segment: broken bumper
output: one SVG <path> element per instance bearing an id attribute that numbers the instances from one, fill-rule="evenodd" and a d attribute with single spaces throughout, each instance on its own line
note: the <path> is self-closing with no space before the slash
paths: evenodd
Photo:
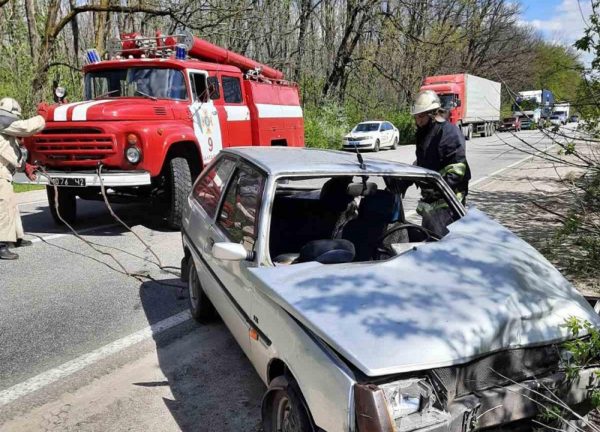
<path id="1" fill-rule="evenodd" d="M 150 173 L 146 171 L 108 171 L 102 173 L 102 182 L 105 187 L 126 187 L 150 185 L 151 181 Z M 57 186 L 82 187 L 100 187 L 101 183 L 98 174 L 94 171 L 74 171 L 66 172 L 48 171 L 47 174 L 53 180 Z M 27 183 L 34 184 L 47 185 L 51 183 L 48 178 L 42 174 L 38 173 L 36 181 L 27 181 Z"/>
<path id="2" fill-rule="evenodd" d="M 492 388 L 474 393 L 452 400 L 444 410 L 432 407 L 428 409 L 393 420 L 389 413 L 389 409 L 380 388 L 371 384 L 357 385 L 355 389 L 356 413 L 359 430 L 409 432 L 469 432 L 485 429 L 489 431 L 501 431 L 512 430 L 511 426 L 522 420 L 533 418 L 546 407 L 553 406 L 552 400 L 556 401 L 555 396 L 575 410 L 582 407 L 589 400 L 592 390 L 596 387 L 600 368 L 589 368 L 581 371 L 577 380 L 567 381 L 564 372 L 559 372 L 536 379 L 532 379 Z"/>

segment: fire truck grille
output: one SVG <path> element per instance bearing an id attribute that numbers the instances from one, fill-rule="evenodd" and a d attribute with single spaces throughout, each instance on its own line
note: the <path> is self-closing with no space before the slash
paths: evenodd
<path id="1" fill-rule="evenodd" d="M 42 134 L 37 135 L 33 138 L 33 142 L 35 151 L 45 156 L 50 160 L 63 161 L 97 161 L 116 154 L 116 141 L 114 135 L 102 133 L 101 129 L 89 128 L 74 128 L 72 129 L 45 129 Z"/>

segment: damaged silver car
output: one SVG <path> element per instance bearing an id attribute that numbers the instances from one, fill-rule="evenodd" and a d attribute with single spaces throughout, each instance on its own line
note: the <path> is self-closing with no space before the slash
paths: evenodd
<path id="1" fill-rule="evenodd" d="M 542 255 L 511 232 L 476 209 L 465 210 L 438 174 L 415 166 L 366 158 L 361 164 L 353 154 L 322 150 L 254 147 L 224 150 L 199 176 L 188 199 L 183 222 L 184 259 L 182 263 L 184 278 L 188 283 L 191 314 L 200 322 L 219 314 L 267 386 L 262 405 L 263 431 L 361 431 L 431 431 L 518 430 L 540 411 L 539 395 L 552 390 L 574 409 L 584 411 L 597 368 L 582 369 L 578 380 L 564 380 L 562 343 L 571 336 L 562 324 L 572 316 L 599 326 L 600 318 L 586 301 Z M 443 237 L 427 229 L 416 210 L 420 190 L 434 191 L 454 217 Z"/>

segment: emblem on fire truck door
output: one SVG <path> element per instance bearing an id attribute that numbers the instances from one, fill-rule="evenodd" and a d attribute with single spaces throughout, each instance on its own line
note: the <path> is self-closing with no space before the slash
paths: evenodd
<path id="1" fill-rule="evenodd" d="M 222 148 L 222 140 L 220 126 L 217 111 L 212 101 L 208 102 L 195 102 L 189 107 L 192 113 L 194 132 L 202 153 L 203 162 L 206 163 L 215 157 Z"/>

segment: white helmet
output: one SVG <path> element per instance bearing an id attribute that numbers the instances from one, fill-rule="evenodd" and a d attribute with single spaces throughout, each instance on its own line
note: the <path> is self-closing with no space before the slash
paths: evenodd
<path id="1" fill-rule="evenodd" d="M 431 90 L 425 90 L 418 93 L 411 111 L 412 116 L 426 112 L 433 111 L 441 108 L 441 103 L 439 98 L 435 91 Z"/>
<path id="2" fill-rule="evenodd" d="M 16 100 L 12 98 L 7 97 L 0 99 L 0 110 L 4 111 L 16 117 L 21 117 L 22 113 L 21 106 Z"/>

